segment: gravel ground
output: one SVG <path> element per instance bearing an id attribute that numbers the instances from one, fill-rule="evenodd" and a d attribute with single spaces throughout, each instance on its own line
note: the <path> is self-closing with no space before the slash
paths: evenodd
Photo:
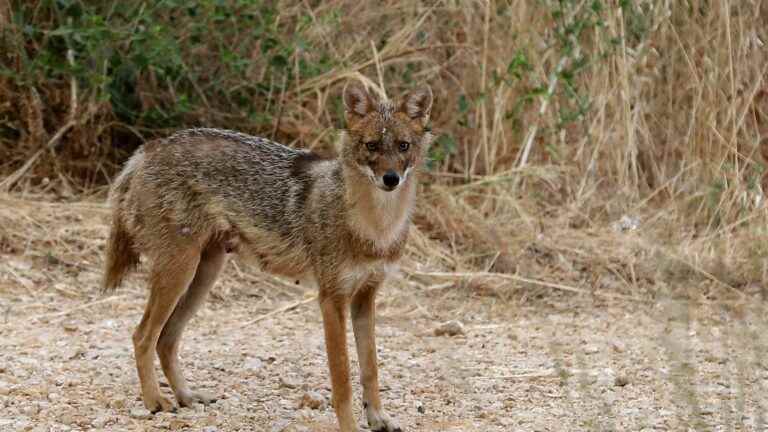
<path id="1" fill-rule="evenodd" d="M 440 287 L 431 291 L 402 280 L 390 284 L 380 296 L 378 338 L 384 407 L 409 431 L 732 430 L 762 430 L 767 399 L 766 326 L 762 307 L 693 306 L 674 303 L 633 304 L 593 299 L 553 291 L 544 299 L 515 302 L 492 297 L 478 297 L 456 288 Z M 192 384 L 223 397 L 215 405 L 181 409 L 178 413 L 149 415 L 140 403 L 130 336 L 141 315 L 145 299 L 142 275 L 132 277 L 127 287 L 108 298 L 95 294 L 99 273 L 91 267 L 73 269 L 36 258 L 0 254 L 0 431 L 161 430 L 228 431 L 335 431 L 319 310 L 308 292 L 266 295 L 253 284 L 238 282 L 232 265 L 209 303 L 190 324 L 182 348 L 182 363 Z M 356 416 L 363 421 L 356 382 Z M 242 324 L 272 313 L 255 324 Z M 440 332 L 441 323 L 456 322 Z"/>

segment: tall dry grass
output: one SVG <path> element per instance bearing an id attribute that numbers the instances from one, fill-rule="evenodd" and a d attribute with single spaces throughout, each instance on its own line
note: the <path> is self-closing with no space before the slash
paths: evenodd
<path id="1" fill-rule="evenodd" d="M 731 291 L 762 280 L 765 224 L 761 203 L 758 117 L 768 109 L 757 100 L 766 88 L 768 5 L 752 1 L 627 1 L 545 0 L 400 2 L 300 1 L 267 2 L 231 0 L 222 4 L 204 0 L 182 4 L 170 0 L 146 5 L 140 2 L 105 2 L 101 7 L 81 1 L 29 4 L 12 0 L 3 27 L 0 84 L 0 158 L 5 176 L 0 185 L 5 191 L 46 190 L 69 195 L 101 189 L 132 149 L 145 140 L 190 124 L 234 128 L 333 154 L 343 122 L 338 97 L 343 81 L 360 78 L 381 96 L 394 96 L 417 83 L 430 83 L 437 98 L 432 122 L 438 135 L 417 220 L 419 256 L 454 274 L 467 270 L 569 282 L 572 287 L 618 284 L 629 293 L 650 282 L 693 279 Z M 155 64 L 129 63 L 144 39 L 159 45 L 142 48 Z M 613 224 L 622 218 L 639 221 L 639 229 L 624 231 Z M 134 67 L 128 79 L 111 64 Z"/>

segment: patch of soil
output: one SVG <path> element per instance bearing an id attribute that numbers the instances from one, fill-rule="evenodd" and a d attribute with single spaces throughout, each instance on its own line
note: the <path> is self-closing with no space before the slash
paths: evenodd
<path id="1" fill-rule="evenodd" d="M 379 296 L 377 331 L 383 406 L 408 431 L 484 431 L 673 430 L 763 430 L 768 402 L 768 328 L 764 304 L 753 297 L 738 303 L 697 304 L 668 300 L 638 302 L 624 298 L 592 297 L 587 290 L 544 289 L 509 280 L 487 292 L 457 283 L 437 283 L 400 276 L 389 282 Z M 144 273 L 131 276 L 123 288 L 108 297 L 98 294 L 105 211 L 99 206 L 66 207 L 75 216 L 63 228 L 56 224 L 64 207 L 43 207 L 51 216 L 47 223 L 29 217 L 8 219 L 30 224 L 0 238 L 12 239 L 14 247 L 0 249 L 0 431 L 164 430 L 225 431 L 337 431 L 333 413 L 320 314 L 312 292 L 232 262 L 215 288 L 211 299 L 189 325 L 181 347 L 181 363 L 192 386 L 221 396 L 217 403 L 151 416 L 140 401 L 131 337 L 145 304 Z M 364 429 L 356 357 L 350 332 L 356 417 Z M 21 243 L 33 225 L 44 234 Z M 528 291 L 537 295 L 501 296 L 497 293 Z"/>

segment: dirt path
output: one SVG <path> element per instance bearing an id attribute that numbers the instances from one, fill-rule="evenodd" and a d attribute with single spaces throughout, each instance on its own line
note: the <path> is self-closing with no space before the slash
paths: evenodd
<path id="1" fill-rule="evenodd" d="M 554 292 L 545 304 L 523 307 L 491 297 L 476 297 L 455 288 L 425 290 L 401 280 L 390 285 L 381 298 L 378 332 L 384 404 L 408 431 L 560 431 L 583 430 L 683 430 L 685 425 L 698 425 L 697 430 L 736 424 L 738 430 L 756 430 L 763 420 L 760 407 L 765 408 L 768 370 L 764 356 L 767 332 L 759 330 L 764 318 L 749 308 L 739 316 L 714 307 L 689 308 L 675 303 L 651 305 L 604 303 Z M 267 295 L 254 284 L 238 283 L 233 267 L 218 288 L 219 295 L 193 320 L 183 343 L 182 360 L 189 378 L 196 386 L 223 396 L 215 405 L 150 416 L 139 401 L 130 337 L 145 304 L 141 276 L 133 277 L 128 286 L 109 298 L 93 294 L 99 277 L 95 270 L 67 268 L 44 260 L 4 255 L 0 277 L 0 431 L 74 431 L 79 430 L 332 431 L 336 422 L 327 401 L 330 396 L 320 318 L 315 302 L 297 293 Z M 436 325 L 453 318 L 465 323 L 465 334 L 453 337 L 433 335 Z M 297 408 L 301 397 L 310 390 L 326 400 L 321 409 Z M 241 324 L 286 305 L 304 303 L 245 327 Z"/>

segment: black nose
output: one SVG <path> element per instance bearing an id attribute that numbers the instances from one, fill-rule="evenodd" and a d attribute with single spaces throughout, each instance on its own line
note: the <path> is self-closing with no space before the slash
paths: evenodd
<path id="1" fill-rule="evenodd" d="M 383 181 L 384 185 L 390 188 L 392 188 L 396 187 L 399 183 L 400 179 L 399 175 L 395 172 L 391 170 L 386 172 L 383 176 Z"/>

